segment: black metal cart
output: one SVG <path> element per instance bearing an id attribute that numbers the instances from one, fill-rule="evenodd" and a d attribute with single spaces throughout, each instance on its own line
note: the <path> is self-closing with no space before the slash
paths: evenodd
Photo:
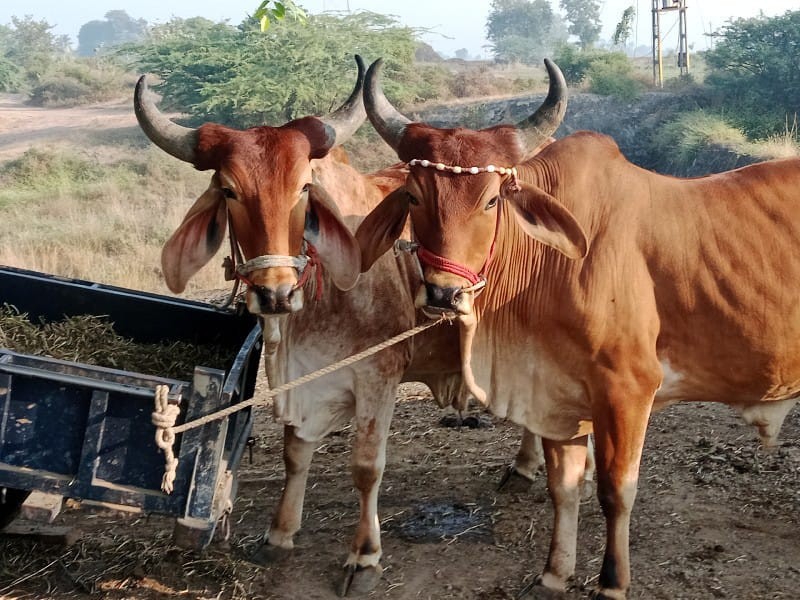
<path id="1" fill-rule="evenodd" d="M 196 365 L 190 382 L 22 354 L 0 347 L 0 525 L 11 519 L 30 492 L 35 490 L 163 514 L 176 516 L 175 542 L 181 545 L 200 549 L 211 542 L 218 520 L 231 508 L 236 492 L 236 472 L 253 425 L 250 408 L 178 435 L 174 448 L 179 464 L 171 495 L 160 490 L 165 458 L 154 443 L 155 430 L 151 422 L 156 385 L 168 385 L 170 399 L 181 403 L 179 424 L 252 397 L 260 361 L 261 331 L 254 318 L 245 312 L 224 311 L 203 303 L 5 267 L 0 269 L 0 304 L 8 303 L 27 313 L 32 319 L 50 321 L 83 314 L 108 316 L 118 334 L 139 343 L 183 341 L 200 344 L 216 344 L 231 349 L 231 363 L 224 369 Z"/>

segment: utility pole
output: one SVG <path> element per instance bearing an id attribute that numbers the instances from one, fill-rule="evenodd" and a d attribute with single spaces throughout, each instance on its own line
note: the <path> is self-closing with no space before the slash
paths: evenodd
<path id="1" fill-rule="evenodd" d="M 687 0 L 652 0 L 653 56 L 653 72 L 654 86 L 663 87 L 664 80 L 663 69 L 663 41 L 661 31 L 661 14 L 678 10 L 679 45 L 677 63 L 681 75 L 687 75 L 689 71 L 689 57 L 687 37 L 686 4 Z"/>

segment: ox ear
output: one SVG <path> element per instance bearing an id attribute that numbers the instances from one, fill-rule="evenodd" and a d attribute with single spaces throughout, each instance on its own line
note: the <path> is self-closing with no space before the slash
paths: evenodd
<path id="1" fill-rule="evenodd" d="M 183 292 L 189 279 L 214 256 L 224 239 L 227 223 L 225 198 L 219 186 L 213 179 L 211 184 L 189 210 L 180 225 L 163 247 L 161 256 L 162 268 L 167 286 L 175 293 Z"/>
<path id="2" fill-rule="evenodd" d="M 571 259 L 584 258 L 588 252 L 588 241 L 582 228 L 570 211 L 554 197 L 535 186 L 520 182 L 520 190 L 506 194 L 518 223 L 527 235 L 559 251 Z"/>
<path id="3" fill-rule="evenodd" d="M 387 195 L 366 217 L 358 227 L 355 236 L 361 249 L 361 271 L 365 272 L 370 269 L 376 260 L 390 249 L 403 232 L 409 212 L 409 206 L 408 195 L 405 188 L 400 188 Z"/>
<path id="4" fill-rule="evenodd" d="M 305 237 L 315 247 L 324 267 L 331 276 L 337 288 L 344 291 L 352 289 L 357 283 L 360 273 L 360 249 L 353 235 L 343 222 L 341 215 L 335 203 L 327 192 L 318 184 L 309 184 L 309 209 L 306 219 Z"/>

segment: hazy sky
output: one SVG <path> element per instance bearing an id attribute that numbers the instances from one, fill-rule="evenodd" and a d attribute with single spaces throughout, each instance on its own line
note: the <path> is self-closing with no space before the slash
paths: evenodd
<path id="1" fill-rule="evenodd" d="M 63 0 L 1 0 L 0 5 L 0 23 L 9 25 L 12 16 L 30 15 L 56 25 L 55 33 L 70 35 L 75 46 L 80 25 L 92 20 L 101 19 L 108 10 L 124 10 L 133 18 L 142 18 L 152 23 L 165 21 L 174 16 L 181 17 L 203 16 L 213 20 L 227 20 L 235 24 L 254 11 L 260 0 L 86 0 L 71 2 Z M 487 56 L 485 33 L 485 25 L 490 6 L 490 0 L 300 0 L 300 4 L 313 14 L 324 11 L 365 10 L 396 15 L 403 24 L 433 30 L 422 37 L 439 51 L 449 55 L 464 47 L 472 55 Z M 770 17 L 798 8 L 798 0 L 689 0 L 687 14 L 689 42 L 698 50 L 707 49 L 709 42 L 703 33 L 721 26 L 731 18 L 756 16 L 760 10 Z M 602 39 L 609 39 L 625 8 L 632 5 L 636 7 L 639 15 L 635 34 L 637 45 L 651 46 L 651 0 L 603 0 L 601 17 L 604 25 Z M 674 11 L 662 20 L 662 34 L 666 48 L 676 48 L 678 40 L 677 17 Z M 556 9 L 558 0 L 549 0 Z"/>

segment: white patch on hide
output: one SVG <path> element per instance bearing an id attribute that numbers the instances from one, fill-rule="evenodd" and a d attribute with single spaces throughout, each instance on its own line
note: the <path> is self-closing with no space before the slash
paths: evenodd
<path id="1" fill-rule="evenodd" d="M 663 376 L 662 381 L 656 393 L 659 404 L 663 402 L 675 402 L 685 399 L 685 386 L 686 376 L 682 373 L 673 369 L 668 360 L 661 360 L 661 365 Z"/>
<path id="2" fill-rule="evenodd" d="M 785 418 L 797 402 L 797 397 L 780 401 L 768 401 L 746 406 L 742 405 L 736 405 L 732 407 L 741 414 L 746 423 L 755 426 L 758 430 L 762 444 L 766 447 L 771 447 L 778 444 L 778 435 Z"/>

